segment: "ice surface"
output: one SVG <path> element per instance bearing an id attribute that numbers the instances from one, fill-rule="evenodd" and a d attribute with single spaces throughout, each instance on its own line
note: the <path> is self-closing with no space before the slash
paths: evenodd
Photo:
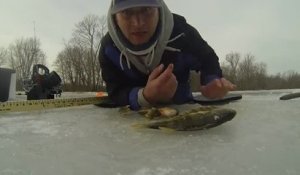
<path id="1" fill-rule="evenodd" d="M 177 175 L 181 174 L 210 175 L 300 175 L 300 98 L 286 101 L 280 101 L 279 97 L 289 92 L 296 92 L 296 90 L 287 90 L 285 91 L 250 91 L 240 92 L 244 95 L 242 100 L 222 106 L 234 109 L 238 112 L 233 120 L 215 128 L 201 131 L 179 132 L 166 133 L 159 130 L 143 129 L 134 129 L 130 125 L 143 120 L 139 115 L 122 116 L 118 113 L 118 109 L 110 109 L 100 108 L 92 105 L 43 111 L 1 114 L 0 119 L 0 175 L 52 175 L 56 174 L 71 175 L 100 175 Z M 181 110 L 196 106 L 188 105 L 174 106 Z M 71 97 L 89 95 L 92 94 L 72 94 L 67 94 Z"/>

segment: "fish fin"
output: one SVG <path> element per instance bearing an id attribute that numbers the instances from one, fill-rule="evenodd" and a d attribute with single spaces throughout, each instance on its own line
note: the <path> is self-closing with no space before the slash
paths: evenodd
<path id="1" fill-rule="evenodd" d="M 128 104 L 127 106 L 120 107 L 118 111 L 119 111 L 119 113 L 123 116 L 125 116 L 133 114 L 133 111 L 129 108 Z"/>
<path id="2" fill-rule="evenodd" d="M 170 133 L 168 134 L 175 132 L 173 131 L 177 131 L 175 129 L 164 127 L 159 127 L 160 130 L 166 133 Z"/>

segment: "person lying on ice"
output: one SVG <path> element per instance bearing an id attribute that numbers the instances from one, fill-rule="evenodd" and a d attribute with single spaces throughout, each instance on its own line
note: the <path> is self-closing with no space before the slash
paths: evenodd
<path id="1" fill-rule="evenodd" d="M 185 18 L 176 14 L 172 14 L 163 0 L 112 0 L 107 17 L 108 29 L 108 33 L 102 38 L 99 59 L 102 71 L 102 77 L 106 84 L 108 96 L 119 106 L 129 105 L 131 109 L 136 110 L 145 107 L 163 103 L 182 104 L 190 102 L 193 97 L 190 89 L 189 80 L 189 74 L 191 70 L 201 71 L 201 87 L 198 88 L 204 96 L 210 98 L 220 98 L 226 95 L 228 91 L 235 89 L 235 85 L 223 77 L 216 53 L 200 35 L 196 29 L 186 22 Z"/>

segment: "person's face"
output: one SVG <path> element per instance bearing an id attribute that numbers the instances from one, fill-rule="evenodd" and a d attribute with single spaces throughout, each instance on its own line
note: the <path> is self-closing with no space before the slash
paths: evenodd
<path id="1" fill-rule="evenodd" d="M 135 7 L 137 8 L 132 8 L 121 11 L 116 14 L 116 21 L 121 31 L 125 37 L 131 44 L 136 45 L 140 45 L 148 42 L 151 38 L 155 32 L 159 21 L 159 12 L 158 8 L 150 7 Z"/>

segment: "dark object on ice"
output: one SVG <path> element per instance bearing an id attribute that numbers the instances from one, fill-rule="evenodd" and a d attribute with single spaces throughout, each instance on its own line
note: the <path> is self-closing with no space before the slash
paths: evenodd
<path id="1" fill-rule="evenodd" d="M 60 77 L 55 71 L 49 72 L 49 69 L 45 66 L 41 64 L 37 64 L 33 66 L 33 69 L 31 79 L 27 79 L 23 80 L 23 89 L 24 89 L 27 96 L 27 100 L 49 99 L 54 99 L 54 95 L 61 95 L 62 91 L 61 86 L 61 79 Z"/>
<path id="2" fill-rule="evenodd" d="M 296 98 L 299 98 L 300 96 L 300 92 L 296 92 L 298 93 L 292 93 L 285 95 L 281 96 L 280 99 L 281 100 L 288 100 Z"/>
<path id="3" fill-rule="evenodd" d="M 16 79 L 15 70 L 3 68 L 0 68 L 0 82 L 1 80 L 0 87 L 0 102 L 4 102 L 15 97 L 15 93 Z"/>
<path id="4" fill-rule="evenodd" d="M 242 99 L 242 95 L 240 94 L 229 94 L 225 96 L 225 97 L 217 99 L 210 99 L 205 97 L 201 95 L 194 96 L 194 102 L 202 105 L 219 105 L 226 104 L 230 102 Z"/>
<path id="5" fill-rule="evenodd" d="M 99 107 L 108 108 L 112 108 L 121 107 L 114 102 L 108 97 L 98 97 L 103 99 L 100 103 L 96 104 L 93 104 Z"/>

